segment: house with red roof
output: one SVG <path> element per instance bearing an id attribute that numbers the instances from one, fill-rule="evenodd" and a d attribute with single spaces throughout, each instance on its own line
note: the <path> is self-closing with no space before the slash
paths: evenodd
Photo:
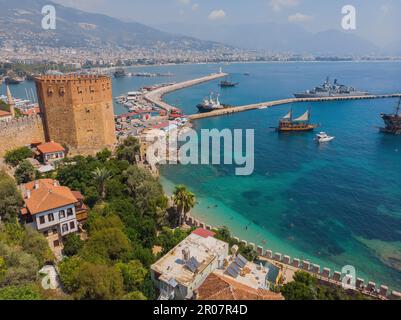
<path id="1" fill-rule="evenodd" d="M 38 152 L 38 155 L 41 161 L 45 164 L 49 164 L 53 162 L 61 160 L 65 158 L 66 152 L 65 148 L 58 143 L 54 142 L 46 142 L 48 143 L 43 143 L 37 146 L 36 148 Z"/>
<path id="2" fill-rule="evenodd" d="M 53 239 L 51 245 L 57 248 L 62 242 L 62 238 L 72 233 L 78 232 L 78 227 L 87 217 L 87 209 L 83 202 L 83 198 L 80 193 L 71 191 L 70 188 L 60 185 L 58 181 L 51 179 L 41 179 L 22 185 L 21 188 L 25 205 L 20 211 L 20 218 L 21 222 L 44 234 L 48 239 Z"/>

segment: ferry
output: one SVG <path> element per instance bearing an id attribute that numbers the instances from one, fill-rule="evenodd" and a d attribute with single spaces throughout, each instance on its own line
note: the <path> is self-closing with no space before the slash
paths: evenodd
<path id="1" fill-rule="evenodd" d="M 293 111 L 291 108 L 291 111 L 285 116 L 281 119 L 279 123 L 279 127 L 277 129 L 279 132 L 312 131 L 318 127 L 318 126 L 314 124 L 310 124 L 310 110 L 306 111 L 306 113 L 300 117 L 293 119 Z"/>

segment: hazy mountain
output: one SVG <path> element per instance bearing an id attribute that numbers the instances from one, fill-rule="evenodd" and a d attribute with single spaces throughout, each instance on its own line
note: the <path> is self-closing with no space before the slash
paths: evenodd
<path id="1" fill-rule="evenodd" d="M 25 43 L 55 47 L 61 46 L 72 47 L 98 47 L 106 44 L 117 45 L 121 47 L 144 47 L 202 49 L 208 49 L 222 45 L 207 41 L 202 41 L 186 36 L 179 36 L 171 34 L 137 23 L 128 23 L 104 15 L 89 13 L 75 9 L 65 7 L 47 0 L 0 0 L 0 42 L 9 39 Z M 46 31 L 41 28 L 41 22 L 43 17 L 41 13 L 42 7 L 50 4 L 54 5 L 57 13 L 57 30 Z"/>
<path id="2" fill-rule="evenodd" d="M 270 50 L 274 52 L 281 52 L 288 51 L 296 53 L 331 54 L 339 55 L 380 53 L 382 50 L 367 40 L 356 35 L 335 30 L 331 30 L 318 33 L 312 33 L 303 28 L 302 26 L 290 23 L 282 24 L 277 23 L 251 24 L 232 26 L 221 26 L 215 25 L 211 26 L 189 25 L 185 25 L 177 23 L 173 23 L 156 26 L 164 30 L 178 34 L 183 34 L 201 39 L 207 39 L 220 42 L 247 49 L 255 49 Z"/>

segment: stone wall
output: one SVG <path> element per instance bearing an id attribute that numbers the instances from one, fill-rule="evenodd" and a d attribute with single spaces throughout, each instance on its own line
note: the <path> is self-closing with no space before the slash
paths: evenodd
<path id="1" fill-rule="evenodd" d="M 0 123 L 0 157 L 3 157 L 8 150 L 10 150 L 27 145 L 29 145 L 34 142 L 45 142 L 45 138 L 43 124 L 41 117 L 38 115 L 16 119 L 6 123 Z"/>

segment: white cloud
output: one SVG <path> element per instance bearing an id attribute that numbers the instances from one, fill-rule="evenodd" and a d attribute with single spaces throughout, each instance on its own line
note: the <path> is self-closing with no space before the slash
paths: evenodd
<path id="1" fill-rule="evenodd" d="M 213 21 L 220 20 L 224 19 L 226 16 L 226 12 L 223 10 L 214 10 L 209 14 L 208 19 Z"/>
<path id="2" fill-rule="evenodd" d="M 200 7 L 200 5 L 196 3 L 192 5 L 192 9 L 193 11 L 197 11 Z"/>
<path id="3" fill-rule="evenodd" d="M 311 16 L 300 13 L 295 13 L 297 14 L 291 15 L 288 17 L 288 21 L 290 22 L 297 23 L 302 23 L 310 21 L 312 18 Z"/>
<path id="4" fill-rule="evenodd" d="M 273 9 L 275 12 L 281 11 L 282 8 L 294 7 L 298 6 L 299 2 L 299 0 L 270 0 L 270 5 Z"/>

